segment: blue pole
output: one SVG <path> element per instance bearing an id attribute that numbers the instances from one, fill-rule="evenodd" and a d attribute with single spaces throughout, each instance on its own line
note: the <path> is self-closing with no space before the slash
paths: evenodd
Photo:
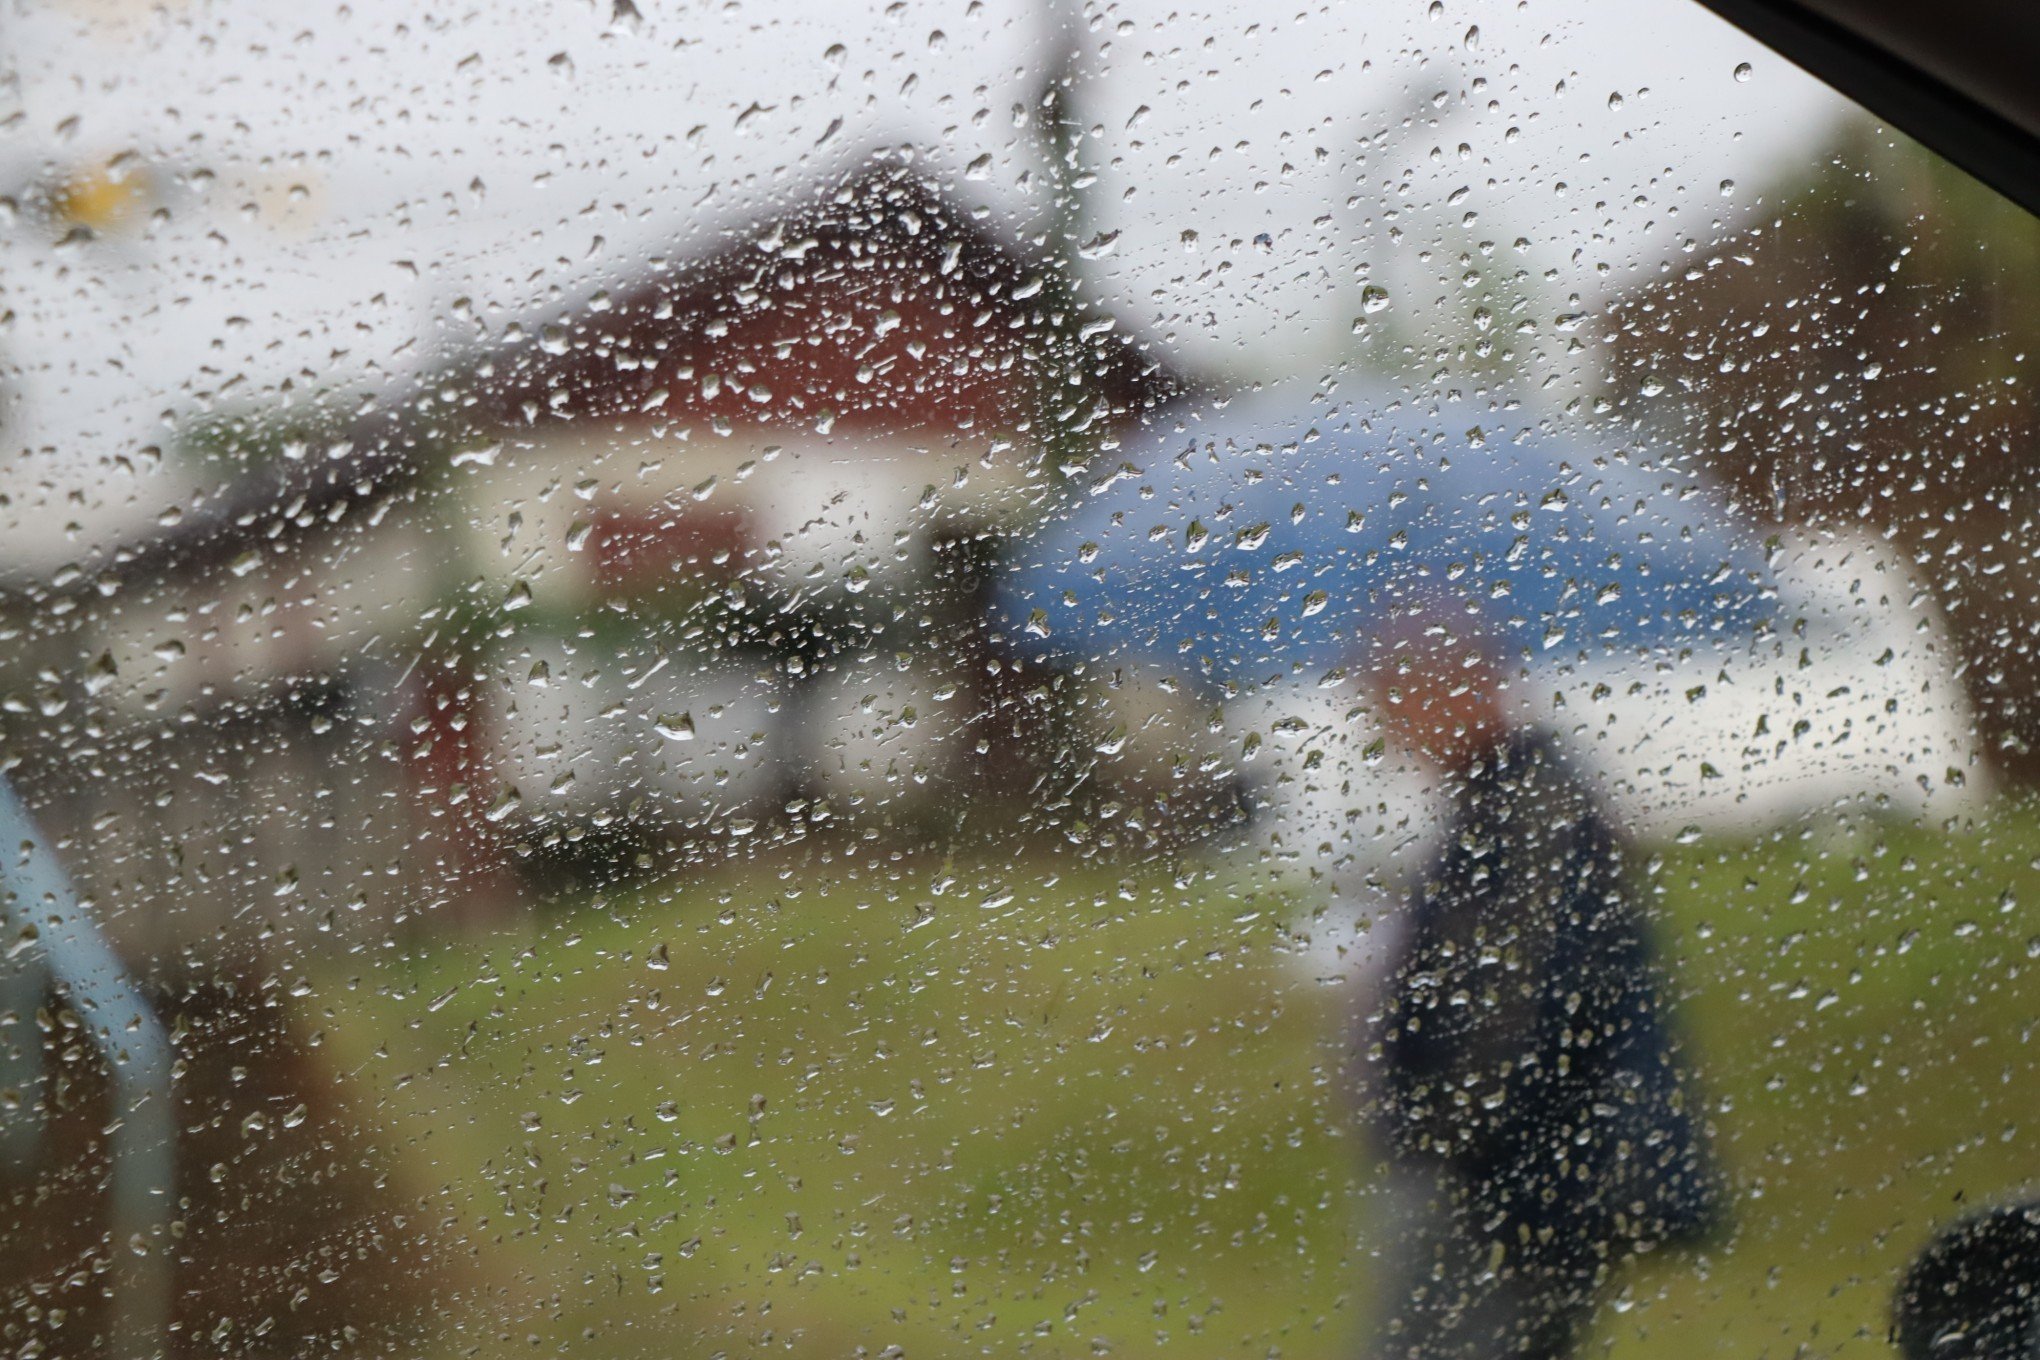
<path id="1" fill-rule="evenodd" d="M 0 881 L 7 890 L 3 906 L 11 933 L 32 943 L 15 958 L 14 969 L 25 970 L 39 962 L 79 1017 L 107 1064 L 112 1084 L 108 1245 L 113 1262 L 115 1315 L 110 1354 L 117 1360 L 141 1360 L 166 1353 L 172 1296 L 171 1239 L 166 1228 L 173 1208 L 175 1149 L 171 1045 L 163 1026 L 80 901 L 67 873 L 9 781 L 0 777 Z"/>
<path id="2" fill-rule="evenodd" d="M 32 1020 L 45 990 L 43 969 L 16 963 L 0 969 L 0 1017 L 13 1016 L 11 1033 L 0 1039 L 0 1099 L 7 1103 L 0 1106 L 0 1164 L 25 1174 L 39 1165 L 43 1149 L 42 1120 L 32 1101 L 43 1071 L 43 1042 Z"/>

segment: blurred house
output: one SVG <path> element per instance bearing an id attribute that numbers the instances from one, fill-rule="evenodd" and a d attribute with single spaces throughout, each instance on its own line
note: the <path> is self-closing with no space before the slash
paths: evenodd
<path id="1" fill-rule="evenodd" d="M 775 822 L 962 816 L 958 792 L 1017 778 L 1042 724 L 1007 713 L 1013 677 L 985 642 L 976 593 L 994 538 L 1070 495 L 1059 469 L 1095 453 L 1175 383 L 1069 289 L 1040 241 L 1015 240 L 905 167 L 878 163 L 682 258 L 646 257 L 607 287 L 540 315 L 474 324 L 460 352 L 341 413 L 317 405 L 212 416 L 176 448 L 206 492 L 96 570 L 10 588 L 7 759 L 49 817 L 122 944 L 161 967 L 204 966 L 306 927 L 371 939 L 427 912 L 479 908 L 510 894 L 505 864 L 575 844 L 741 838 Z"/>
<path id="2" fill-rule="evenodd" d="M 1856 527 L 1888 542 L 1887 553 L 1913 577 L 1920 598 L 1899 600 L 1927 629 L 1945 627 L 1954 642 L 1942 672 L 1956 677 L 1979 726 L 1979 745 L 1998 768 L 2023 780 L 2040 771 L 2040 564 L 2027 547 L 2034 529 L 2028 488 L 2040 446 L 2040 422 L 2019 372 L 2040 339 L 2040 233 L 2032 217 L 1914 144 L 1869 124 L 1853 125 L 1815 176 L 1758 190 L 1768 208 L 1757 223 L 1627 300 L 1610 314 L 1616 399 L 1624 413 L 1656 437 L 1693 450 L 1745 503 L 1782 523 Z"/>
<path id="3" fill-rule="evenodd" d="M 0 768 L 27 793 L 95 914 L 157 995 L 180 1038 L 180 1175 L 196 1214 L 270 1198 L 296 1206 L 262 1236 L 196 1228 L 176 1264 L 177 1313 L 198 1345 L 228 1295 L 288 1317 L 271 1351 L 296 1354 L 368 1311 L 398 1337 L 449 1279 L 438 1269 L 390 1272 L 404 1220 L 359 1116 L 334 1103 L 323 1053 L 284 999 L 311 995 L 316 962 L 399 946 L 408 932 L 507 909 L 529 894 L 516 866 L 586 857 L 599 873 L 653 855 L 915 818 L 955 829 L 981 792 L 1009 787 L 1052 756 L 1036 697 L 988 645 L 976 596 L 996 538 L 1068 493 L 1062 473 L 1167 390 L 1171 380 L 1070 292 L 1041 242 L 1017 239 L 904 168 L 875 164 L 681 258 L 643 258 L 602 292 L 476 332 L 441 361 L 367 391 L 207 413 L 159 452 L 184 491 L 153 525 L 83 566 L 0 581 Z M 67 1032 L 81 1022 L 57 1004 L 49 1036 L 32 1023 L 47 989 L 23 972 L 0 1024 L 13 1118 L 0 1189 L 23 1228 L 7 1257 L 19 1281 L 68 1280 L 52 1297 L 97 1327 L 96 1280 L 70 1268 L 99 1226 L 85 1200 L 114 1110 Z M 299 1186 L 311 1147 L 346 1150 L 314 1194 Z M 300 1276 L 324 1263 L 324 1288 L 309 1308 Z M 128 201 L 94 188 L 104 216 Z"/>
<path id="4" fill-rule="evenodd" d="M 999 715 L 1001 662 L 986 648 L 978 596 L 992 541 L 1068 495 L 1058 467 L 1097 451 L 1175 383 L 1065 288 L 1052 261 L 900 168 L 880 168 L 739 234 L 721 252 L 682 266 L 653 260 L 643 277 L 585 299 L 570 317 L 488 343 L 444 381 L 463 431 L 443 484 L 481 602 L 517 620 L 483 646 L 475 719 L 485 729 L 501 824 L 552 845 L 593 823 L 744 835 L 761 817 L 956 819 L 955 795 L 1013 777 L 1014 721 Z"/>

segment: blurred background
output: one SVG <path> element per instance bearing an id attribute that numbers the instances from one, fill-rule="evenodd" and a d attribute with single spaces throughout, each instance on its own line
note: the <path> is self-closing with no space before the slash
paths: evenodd
<path id="1" fill-rule="evenodd" d="M 0 766 L 34 824 L 13 828 L 0 1015 L 1 1342 L 16 1355 L 1352 1354 L 1380 1260 L 1377 1157 L 1355 1119 L 1354 1029 L 1449 790 L 1383 728 L 1366 640 L 1412 615 L 1474 607 L 1505 649 L 1513 706 L 1578 762 L 1630 838 L 1735 1202 L 1719 1242 L 1627 1273 L 1595 1345 L 1622 1355 L 1881 1353 L 1893 1274 L 1939 1221 L 2027 1182 L 2040 947 L 2040 573 L 2030 482 L 2040 225 L 1686 0 L 1353 3 L 1290 11 L 1041 3 L 408 6 L 12 0 L 0 45 Z"/>

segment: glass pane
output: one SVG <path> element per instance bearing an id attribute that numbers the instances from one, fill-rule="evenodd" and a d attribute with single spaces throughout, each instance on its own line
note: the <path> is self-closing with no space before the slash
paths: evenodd
<path id="1" fill-rule="evenodd" d="M 0 32 L 0 937 L 0 1345 L 18 1356 L 1111 1354 L 1377 1356 L 2026 1353 L 2039 1244 L 2024 1208 L 2040 883 L 2030 365 L 2040 304 L 2040 226 L 1687 0 L 1253 8 L 1079 3 L 343 6 L 22 0 Z"/>

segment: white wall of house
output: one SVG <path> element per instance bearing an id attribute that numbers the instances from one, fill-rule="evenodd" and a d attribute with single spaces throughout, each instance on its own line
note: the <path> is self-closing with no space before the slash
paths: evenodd
<path id="1" fill-rule="evenodd" d="M 403 656 L 421 634 L 421 618 L 440 593 L 444 546 L 410 508 L 400 506 L 372 525 L 345 519 L 285 553 L 270 553 L 260 539 L 224 570 L 168 579 L 140 592 L 95 603 L 103 622 L 88 645 L 105 659 L 90 681 L 97 699 L 121 722 L 142 722 L 178 708 L 260 700 L 286 681 L 319 675 L 340 678 L 366 661 Z"/>
<path id="2" fill-rule="evenodd" d="M 967 734 L 969 694 L 939 650 L 918 655 L 906 672 L 889 661 L 827 672 L 787 694 L 756 679 L 746 659 L 722 656 L 709 641 L 666 657 L 604 654 L 608 644 L 557 633 L 518 639 L 497 656 L 495 691 L 485 718 L 495 765 L 531 817 L 596 818 L 646 799 L 652 820 L 682 820 L 753 803 L 768 789 L 802 782 L 838 808 L 923 808 L 951 780 Z M 522 583 L 538 607 L 575 614 L 593 608 L 601 593 L 578 533 L 607 511 L 646 512 L 706 505 L 738 510 L 750 539 L 739 574 L 819 603 L 864 593 L 901 598 L 925 584 L 935 541 L 944 528 L 1010 512 L 1024 493 L 1023 480 L 1002 470 L 1012 457 L 988 461 L 989 436 L 969 446 L 865 434 L 674 438 L 567 429 L 537 439 L 515 438 L 467 459 L 456 472 L 459 495 L 478 510 L 458 530 L 468 561 L 506 597 Z M 687 742 L 658 735 L 660 717 L 691 714 L 696 735 Z"/>
<path id="3" fill-rule="evenodd" d="M 627 442 L 574 428 L 566 433 L 508 436 L 481 449 L 457 455 L 450 479 L 451 502 L 444 511 L 450 548 L 466 574 L 486 580 L 498 593 L 483 604 L 499 604 L 519 585 L 530 592 L 534 602 L 566 611 L 584 607 L 593 599 L 595 582 L 589 559 L 575 549 L 595 515 L 594 499 L 616 481 L 613 467 L 631 451 Z"/>
<path id="4" fill-rule="evenodd" d="M 451 518 L 462 561 L 506 592 L 522 582 L 540 605 L 577 610 L 595 599 L 597 585 L 581 531 L 607 513 L 726 508 L 742 514 L 751 540 L 740 567 L 748 578 L 817 596 L 907 587 L 927 568 L 931 545 L 946 523 L 996 521 L 1023 507 L 1028 492 L 1010 451 L 993 458 L 989 434 L 970 442 L 895 435 L 744 431 L 728 437 L 705 431 L 618 430 L 590 425 L 513 435 L 459 457 L 452 482 L 463 509 Z"/>
<path id="5" fill-rule="evenodd" d="M 620 652 L 604 642 L 550 635 L 524 639 L 500 652 L 492 663 L 496 681 L 485 709 L 486 746 L 500 782 L 517 791 L 519 823 L 602 820 L 624 814 L 649 824 L 676 824 L 753 808 L 782 785 L 789 756 L 783 693 L 772 672 L 724 658 L 658 653 L 649 646 Z"/>
<path id="6" fill-rule="evenodd" d="M 764 559 L 757 574 L 785 586 L 821 593 L 908 588 L 928 567 L 932 546 L 947 527 L 1004 522 L 1025 511 L 1029 491 L 1019 455 L 994 437 L 928 439 L 919 434 L 859 434 L 795 438 L 762 453 L 743 490 Z"/>
<path id="7" fill-rule="evenodd" d="M 924 813 L 955 797 L 956 782 L 972 738 L 975 697 L 940 655 L 927 655 L 905 670 L 886 663 L 849 667 L 820 676 L 802 689 L 794 742 L 805 781 L 840 816 L 855 817 L 879 812 Z"/>
<path id="8" fill-rule="evenodd" d="M 858 592 L 873 586 L 889 589 L 925 570 L 931 543 L 923 500 L 934 503 L 926 457 L 903 446 L 874 447 L 867 443 L 849 449 L 819 443 L 781 451 L 749 479 L 747 500 L 753 512 L 755 538 L 766 555 L 755 574 L 784 588 L 823 593 Z"/>

